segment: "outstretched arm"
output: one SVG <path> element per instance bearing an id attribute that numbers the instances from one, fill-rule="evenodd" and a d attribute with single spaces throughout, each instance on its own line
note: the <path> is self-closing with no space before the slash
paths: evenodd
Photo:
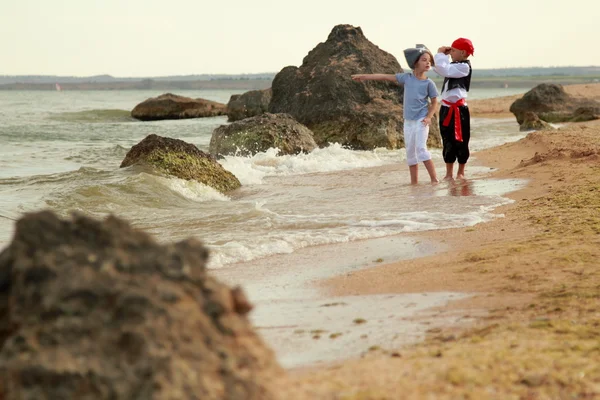
<path id="1" fill-rule="evenodd" d="M 357 81 L 364 81 L 371 80 L 382 81 L 386 81 L 397 82 L 396 75 L 394 74 L 357 74 L 351 76 L 352 80 Z"/>

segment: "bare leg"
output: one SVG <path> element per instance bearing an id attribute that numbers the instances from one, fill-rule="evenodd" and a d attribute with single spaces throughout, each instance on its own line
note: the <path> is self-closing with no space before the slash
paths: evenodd
<path id="1" fill-rule="evenodd" d="M 457 179 L 465 179 L 465 168 L 466 164 L 460 164 L 459 162 L 459 165 L 457 173 Z"/>
<path id="2" fill-rule="evenodd" d="M 446 163 L 446 174 L 444 178 L 444 180 L 453 180 L 453 169 L 454 163 Z"/>
<path id="3" fill-rule="evenodd" d="M 439 181 L 437 178 L 437 176 L 434 165 L 432 160 L 428 160 L 423 162 L 423 163 L 426 168 L 431 180 L 431 183 L 438 183 Z"/>
<path id="4" fill-rule="evenodd" d="M 418 164 L 416 164 L 414 165 L 409 166 L 411 180 L 411 184 L 415 186 L 418 182 Z"/>

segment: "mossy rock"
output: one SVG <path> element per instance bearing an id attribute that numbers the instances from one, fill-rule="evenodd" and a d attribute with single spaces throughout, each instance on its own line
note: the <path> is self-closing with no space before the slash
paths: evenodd
<path id="1" fill-rule="evenodd" d="M 187 180 L 195 180 L 224 193 L 238 188 L 242 185 L 237 178 L 230 172 L 224 169 L 213 157 L 194 146 L 181 140 L 163 137 L 152 134 L 130 149 L 120 166 L 122 168 L 137 164 L 145 164 L 150 165 L 163 174 Z"/>
<path id="2" fill-rule="evenodd" d="M 305 126 L 296 121 L 289 114 L 274 114 L 267 113 L 244 119 L 228 125 L 222 125 L 213 131 L 209 148 L 210 154 L 214 156 L 230 155 L 249 156 L 266 151 L 270 148 L 276 148 L 280 150 L 279 155 L 290 155 L 313 151 L 317 146 L 313 138 L 313 133 Z"/>
<path id="3" fill-rule="evenodd" d="M 581 107 L 575 110 L 570 121 L 573 122 L 582 122 L 600 119 L 600 106 L 596 107 Z"/>
<path id="4" fill-rule="evenodd" d="M 520 131 L 526 131 L 537 130 L 535 131 L 544 130 L 551 130 L 556 129 L 548 123 L 543 120 L 534 113 L 532 112 L 526 112 L 524 115 L 522 124 L 520 126 Z"/>
<path id="5" fill-rule="evenodd" d="M 538 116 L 540 120 L 550 123 L 559 123 L 571 121 L 574 115 L 570 112 L 563 111 L 561 112 L 549 112 L 539 113 Z"/>

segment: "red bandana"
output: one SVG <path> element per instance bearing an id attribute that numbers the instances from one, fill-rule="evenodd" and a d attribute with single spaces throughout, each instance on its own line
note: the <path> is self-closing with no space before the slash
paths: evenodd
<path id="1" fill-rule="evenodd" d="M 459 38 L 453 42 L 451 46 L 451 47 L 456 48 L 456 49 L 465 51 L 468 55 L 473 55 L 474 53 L 474 48 L 472 43 L 469 39 L 463 38 Z"/>

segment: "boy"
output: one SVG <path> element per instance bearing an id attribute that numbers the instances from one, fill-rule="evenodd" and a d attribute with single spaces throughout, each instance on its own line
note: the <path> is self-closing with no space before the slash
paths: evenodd
<path id="1" fill-rule="evenodd" d="M 470 137 L 470 113 L 466 103 L 467 93 L 470 87 L 472 69 L 468 57 L 474 54 L 474 48 L 470 39 L 460 38 L 453 42 L 451 46 L 441 46 L 434 58 L 434 71 L 445 78 L 442 88 L 442 105 L 440 111 L 440 128 L 443 144 L 443 157 L 446 164 L 446 175 L 443 180 L 452 180 L 454 163 L 457 159 L 459 165 L 457 173 L 457 179 L 465 179 L 465 166 L 470 155 L 468 146 Z M 449 54 L 453 62 L 447 61 Z"/>
<path id="2" fill-rule="evenodd" d="M 371 80 L 397 82 L 404 85 L 404 134 L 407 162 L 409 167 L 411 184 L 418 184 L 418 163 L 422 161 L 428 173 L 432 184 L 438 183 L 438 181 L 431 155 L 426 146 L 431 119 L 437 107 L 438 92 L 433 81 L 426 76 L 426 72 L 430 69 L 433 62 L 433 56 L 426 48 L 422 48 L 410 67 L 414 73 L 382 74 L 362 74 L 352 75 L 352 79 L 359 82 Z"/>

